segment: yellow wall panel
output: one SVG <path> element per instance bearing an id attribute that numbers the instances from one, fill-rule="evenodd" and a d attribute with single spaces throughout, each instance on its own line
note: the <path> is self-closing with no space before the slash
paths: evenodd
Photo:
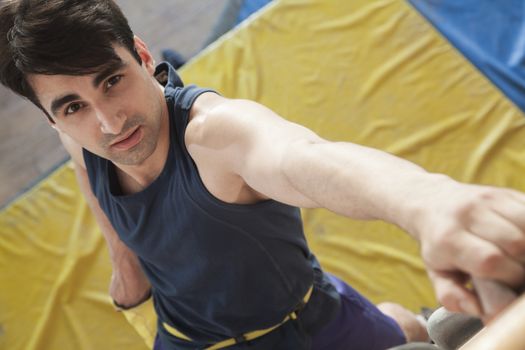
<path id="1" fill-rule="evenodd" d="M 114 310 L 108 292 L 111 269 L 108 252 L 101 234 L 76 184 L 76 180 L 71 165 L 65 165 L 23 196 L 0 212 L 0 348 L 14 350 L 106 349 L 126 349 L 141 350 L 146 349 L 145 343 L 126 321 L 123 315 Z"/>
<path id="2" fill-rule="evenodd" d="M 185 82 L 212 87 L 229 97 L 254 99 L 268 106 L 286 118 L 307 126 L 326 138 L 333 140 L 344 140 L 381 149 L 418 163 L 431 171 L 446 173 L 459 180 L 525 189 L 525 180 L 519 175 L 525 164 L 524 116 L 407 3 L 394 0 L 317 1 L 309 0 L 284 0 L 275 2 L 248 24 L 241 26 L 204 52 L 181 71 Z M 435 306 L 435 299 L 418 253 L 418 245 L 397 228 L 383 223 L 357 222 L 342 218 L 323 210 L 304 210 L 303 215 L 310 245 L 318 255 L 324 267 L 342 277 L 374 301 L 395 300 L 416 311 L 424 305 Z"/>
<path id="3" fill-rule="evenodd" d="M 394 0 L 360 0 L 346 1 L 324 0 L 284 0 L 274 2 L 259 14 L 208 48 L 180 71 L 185 82 L 216 88 L 224 96 L 257 100 L 289 119 L 308 126 L 325 138 L 349 141 L 382 149 L 415 162 L 432 171 L 443 172 L 459 180 L 525 189 L 525 138 L 523 115 L 415 11 L 405 2 Z M 67 164 L 0 213 L 0 349 L 144 349 L 145 345 L 120 314 L 113 310 L 107 292 L 110 274 L 109 258 L 102 238 L 76 186 L 72 169 Z M 374 301 L 390 300 L 399 302 L 414 310 L 436 303 L 415 242 L 397 228 L 380 222 L 359 222 L 339 217 L 324 210 L 304 210 L 303 215 L 309 243 L 325 268 L 343 278 Z"/>

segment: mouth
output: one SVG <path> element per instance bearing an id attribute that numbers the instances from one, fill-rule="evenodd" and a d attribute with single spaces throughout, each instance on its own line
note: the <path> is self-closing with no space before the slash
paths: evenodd
<path id="1" fill-rule="evenodd" d="M 141 141 L 142 137 L 142 130 L 140 126 L 137 126 L 136 128 L 122 138 L 119 139 L 111 143 L 110 146 L 111 148 L 119 150 L 127 150 L 133 147 L 139 143 Z"/>

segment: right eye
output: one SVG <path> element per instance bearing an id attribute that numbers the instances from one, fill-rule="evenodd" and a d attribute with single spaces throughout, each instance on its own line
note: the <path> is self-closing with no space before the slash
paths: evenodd
<path id="1" fill-rule="evenodd" d="M 65 111 L 65 115 L 68 115 L 76 113 L 79 110 L 83 107 L 81 103 L 77 102 L 73 102 L 75 103 L 72 103 L 67 107 Z"/>

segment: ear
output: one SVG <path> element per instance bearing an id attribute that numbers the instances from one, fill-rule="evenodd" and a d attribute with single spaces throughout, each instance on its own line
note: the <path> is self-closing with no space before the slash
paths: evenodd
<path id="1" fill-rule="evenodd" d="M 137 36 L 134 36 L 134 39 L 135 47 L 139 56 L 141 57 L 142 63 L 143 65 L 151 75 L 153 75 L 155 70 L 155 62 L 153 57 L 147 46 L 144 41 Z"/>

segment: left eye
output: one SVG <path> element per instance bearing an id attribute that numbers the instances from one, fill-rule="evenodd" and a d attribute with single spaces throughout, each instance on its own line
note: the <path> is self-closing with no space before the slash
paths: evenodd
<path id="1" fill-rule="evenodd" d="M 117 75 L 112 77 L 111 77 L 107 80 L 106 87 L 108 89 L 117 84 L 121 80 L 122 76 L 121 75 Z"/>

